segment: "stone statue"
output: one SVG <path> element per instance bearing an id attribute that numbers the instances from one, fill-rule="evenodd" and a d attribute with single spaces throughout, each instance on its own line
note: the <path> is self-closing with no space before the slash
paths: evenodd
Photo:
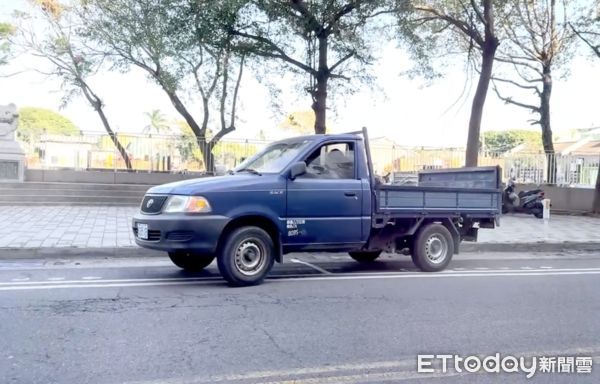
<path id="1" fill-rule="evenodd" d="M 0 140 L 4 140 L 15 141 L 15 132 L 17 128 L 17 121 L 18 115 L 16 106 L 14 104 L 10 104 L 7 106 L 0 106 Z"/>
<path id="2" fill-rule="evenodd" d="M 6 106 L 0 106 L 0 181 L 23 181 L 24 176 L 25 158 L 24 153 L 19 144 L 15 139 L 15 132 L 17 128 L 18 120 L 17 108 L 13 103 Z"/>

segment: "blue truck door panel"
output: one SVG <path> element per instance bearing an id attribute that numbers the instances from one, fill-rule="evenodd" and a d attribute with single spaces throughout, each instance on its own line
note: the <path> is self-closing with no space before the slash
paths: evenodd
<path id="1" fill-rule="evenodd" d="M 287 190 L 287 231 L 285 238 L 287 244 L 329 244 L 358 243 L 362 241 L 362 193 L 362 181 L 354 179 L 305 179 L 299 178 L 295 180 L 289 180 Z"/>

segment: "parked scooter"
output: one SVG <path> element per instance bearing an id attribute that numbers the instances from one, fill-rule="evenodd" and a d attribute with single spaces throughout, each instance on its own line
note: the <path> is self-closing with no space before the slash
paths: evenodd
<path id="1" fill-rule="evenodd" d="M 529 213 L 538 218 L 543 218 L 543 205 L 542 201 L 545 197 L 544 191 L 540 189 L 529 190 L 516 193 L 513 179 L 509 179 L 506 188 L 504 189 L 502 211 L 504 213 L 512 212 Z"/>

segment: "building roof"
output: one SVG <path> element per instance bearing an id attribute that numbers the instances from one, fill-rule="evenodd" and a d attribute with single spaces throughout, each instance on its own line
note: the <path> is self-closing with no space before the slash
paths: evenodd
<path id="1" fill-rule="evenodd" d="M 600 155 L 600 140 L 596 140 L 592 141 L 589 141 L 578 148 L 571 153 L 577 155 L 581 154 L 585 154 L 589 155 L 592 154 Z"/>

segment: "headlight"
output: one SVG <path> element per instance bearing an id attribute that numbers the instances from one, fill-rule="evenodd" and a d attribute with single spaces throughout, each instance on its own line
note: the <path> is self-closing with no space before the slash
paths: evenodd
<path id="1" fill-rule="evenodd" d="M 169 198 L 165 207 L 163 210 L 164 213 L 174 213 L 178 212 L 189 213 L 204 213 L 211 212 L 211 207 L 209 203 L 205 198 L 198 196 L 184 196 L 174 195 Z"/>

